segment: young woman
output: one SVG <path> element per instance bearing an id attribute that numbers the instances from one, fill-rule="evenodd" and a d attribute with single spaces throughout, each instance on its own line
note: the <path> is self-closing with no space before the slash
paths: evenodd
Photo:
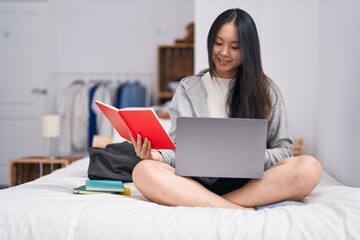
<path id="1" fill-rule="evenodd" d="M 292 157 L 292 140 L 288 130 L 288 121 L 284 103 L 280 92 L 273 81 L 264 74 L 261 63 L 260 46 L 256 26 L 251 16 L 246 12 L 240 9 L 229 9 L 218 16 L 211 26 L 208 36 L 208 53 L 209 69 L 184 79 L 180 83 L 172 100 L 170 108 L 171 124 L 170 135 L 175 142 L 176 120 L 178 116 L 207 117 L 252 118 L 268 119 L 267 149 L 265 153 L 265 172 L 262 179 L 210 178 L 192 178 L 175 175 L 175 152 L 151 149 L 151 142 L 139 136 L 131 138 L 137 155 L 143 159 L 135 168 L 133 172 L 133 180 L 135 185 L 144 196 L 156 203 L 173 206 L 197 206 L 252 209 L 257 206 L 261 206 L 288 200 L 299 201 L 313 190 L 320 180 L 322 173 L 322 168 L 318 161 L 310 156 L 304 156 Z"/>

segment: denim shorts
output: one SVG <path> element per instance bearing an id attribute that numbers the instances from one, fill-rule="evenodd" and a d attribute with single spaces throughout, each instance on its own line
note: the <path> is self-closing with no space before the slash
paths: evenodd
<path id="1" fill-rule="evenodd" d="M 204 183 L 199 180 L 195 178 L 192 178 L 195 180 L 212 192 L 218 195 L 222 195 L 233 191 L 242 187 L 250 181 L 252 179 L 244 178 L 220 178 L 214 183 L 212 185 Z"/>

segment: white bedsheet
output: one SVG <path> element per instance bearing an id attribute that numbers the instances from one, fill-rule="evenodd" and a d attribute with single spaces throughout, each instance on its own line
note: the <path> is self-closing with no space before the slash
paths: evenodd
<path id="1" fill-rule="evenodd" d="M 360 239 L 360 189 L 343 186 L 325 173 L 319 185 L 310 196 L 304 199 L 305 206 L 288 206 L 258 211 L 249 211 L 215 208 L 187 207 L 170 207 L 158 205 L 147 200 L 139 193 L 132 183 L 127 183 L 133 193 L 131 197 L 112 195 L 77 195 L 72 193 L 72 189 L 85 183 L 87 177 L 88 157 L 32 182 L 0 191 L 0 239 L 150 239 L 272 239 L 276 240 L 287 239 Z"/>

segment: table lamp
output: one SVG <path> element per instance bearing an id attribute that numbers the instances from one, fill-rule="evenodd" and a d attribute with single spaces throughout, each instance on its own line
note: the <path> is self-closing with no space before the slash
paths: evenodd
<path id="1" fill-rule="evenodd" d="M 42 128 L 42 133 L 43 137 L 51 139 L 50 140 L 50 158 L 55 159 L 56 157 L 56 151 L 55 146 L 56 148 L 55 142 L 56 138 L 60 137 L 60 128 L 61 130 L 60 121 L 60 116 L 58 115 L 43 115 L 42 118 L 41 124 Z"/>

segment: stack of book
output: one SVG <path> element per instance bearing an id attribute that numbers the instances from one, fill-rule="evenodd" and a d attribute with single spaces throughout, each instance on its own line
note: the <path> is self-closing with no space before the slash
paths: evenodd
<path id="1" fill-rule="evenodd" d="M 118 194 L 123 195 L 130 196 L 130 188 L 123 185 L 122 181 L 108 180 L 86 180 L 86 184 L 76 188 L 74 188 L 74 193 L 79 194 L 100 194 L 105 193 Z"/>

